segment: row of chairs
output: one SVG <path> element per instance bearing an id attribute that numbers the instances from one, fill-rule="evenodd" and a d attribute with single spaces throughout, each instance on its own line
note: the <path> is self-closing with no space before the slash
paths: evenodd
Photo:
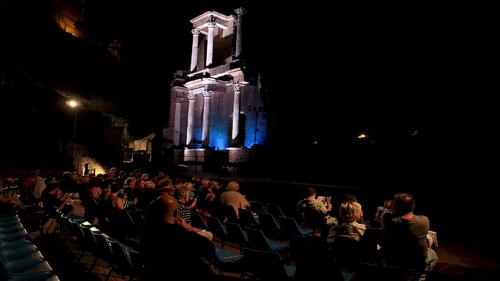
<path id="1" fill-rule="evenodd" d="M 255 218 L 250 210 L 240 209 L 240 217 L 243 221 L 233 222 L 227 221 L 224 225 L 218 217 L 204 217 L 198 212 L 193 212 L 192 223 L 196 226 L 201 228 L 208 229 L 221 239 L 221 249 L 226 241 L 236 242 L 241 244 L 241 248 L 247 244 L 254 244 L 256 249 L 260 249 L 264 250 L 273 248 L 273 246 L 266 246 L 266 244 L 272 245 L 276 243 L 266 237 L 290 239 L 294 237 L 303 237 L 313 235 L 313 230 L 300 227 L 294 218 L 281 217 L 277 221 L 273 215 L 265 213 L 258 213 L 258 218 Z M 263 241 L 258 243 L 252 243 L 248 238 L 247 232 L 250 231 L 252 237 L 257 237 L 258 241 Z M 250 224 L 243 222 L 253 220 Z"/>
<path id="2" fill-rule="evenodd" d="M 21 222 L 17 214 L 0 214 L 0 280 L 17 281 L 33 280 L 36 281 L 58 281 L 59 279 L 49 264 L 41 253 L 34 244 Z"/>
<path id="3" fill-rule="evenodd" d="M 113 272 L 118 272 L 122 274 L 130 276 L 131 279 L 140 277 L 143 271 L 143 267 L 139 257 L 139 252 L 102 232 L 97 228 L 88 222 L 81 218 L 73 218 L 60 214 L 56 219 L 58 224 L 57 229 L 54 231 L 56 235 L 68 236 L 74 243 L 69 251 L 73 253 L 77 246 L 81 251 L 78 259 L 78 263 L 87 252 L 95 258 L 87 271 L 92 272 L 99 259 L 105 261 L 108 265 L 108 272 L 105 280 L 109 279 Z"/>

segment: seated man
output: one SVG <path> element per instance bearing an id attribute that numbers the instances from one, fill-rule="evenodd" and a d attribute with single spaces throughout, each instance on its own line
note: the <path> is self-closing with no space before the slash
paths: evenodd
<path id="1" fill-rule="evenodd" d="M 316 230 L 325 224 L 332 225 L 338 224 L 335 218 L 330 216 L 329 214 L 332 209 L 331 198 L 324 198 L 328 201 L 323 201 L 317 198 L 316 190 L 312 187 L 308 187 L 306 193 L 306 197 L 297 203 L 297 209 L 300 217 L 300 221 L 303 226 L 310 227 Z"/>
<path id="2" fill-rule="evenodd" d="M 153 201 L 148 207 L 147 222 L 146 226 L 143 232 L 142 243 L 143 252 L 146 271 L 146 280 L 212 280 L 212 276 L 209 261 L 215 259 L 215 249 L 214 244 L 207 239 L 195 233 L 180 216 L 177 207 L 177 201 L 170 195 L 164 194 Z"/>
<path id="3" fill-rule="evenodd" d="M 415 204 L 413 197 L 408 194 L 396 194 L 392 206 L 392 213 L 387 213 L 383 220 L 384 238 L 383 252 L 385 261 L 389 264 L 417 270 L 417 273 L 422 274 L 421 279 L 425 277 L 425 272 L 432 270 L 437 262 L 437 256 L 435 251 L 430 248 L 426 237 L 429 231 L 429 219 L 425 216 L 413 215 Z"/>
<path id="4" fill-rule="evenodd" d="M 220 204 L 233 208 L 235 212 L 237 219 L 239 216 L 239 209 L 246 209 L 250 207 L 250 204 L 246 197 L 239 192 L 239 184 L 235 181 L 230 181 L 226 187 L 226 191 L 223 192 L 220 197 Z"/>

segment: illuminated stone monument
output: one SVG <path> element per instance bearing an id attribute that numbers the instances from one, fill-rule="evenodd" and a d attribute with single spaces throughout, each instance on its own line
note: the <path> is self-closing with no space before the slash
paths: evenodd
<path id="1" fill-rule="evenodd" d="M 248 160 L 249 150 L 255 145 L 266 144 L 267 120 L 263 110 L 264 106 L 259 91 L 257 75 L 253 75 L 245 71 L 242 48 L 242 20 L 245 13 L 244 9 L 240 8 L 235 10 L 235 15 L 225 15 L 214 11 L 206 12 L 194 18 L 190 21 L 193 25 L 190 69 L 186 72 L 178 71 L 173 81 L 171 91 L 169 123 L 164 135 L 173 145 L 175 162 L 201 163 L 209 160 L 212 154 L 229 162 L 239 162 Z"/>

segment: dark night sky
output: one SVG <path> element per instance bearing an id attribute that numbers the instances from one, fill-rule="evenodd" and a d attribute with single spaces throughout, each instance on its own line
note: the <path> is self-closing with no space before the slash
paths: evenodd
<path id="1" fill-rule="evenodd" d="M 399 3 L 395 5 L 325 4 L 323 0 L 269 5 L 268 1 L 247 1 L 248 15 L 245 25 L 245 52 L 250 67 L 260 71 L 271 97 L 270 108 L 276 112 L 273 119 L 276 144 L 311 149 L 312 140 L 318 140 L 321 153 L 326 152 L 348 159 L 351 152 L 358 156 L 374 149 L 374 163 L 403 161 L 408 165 L 416 156 L 418 167 L 431 166 L 434 174 L 439 170 L 447 173 L 473 166 L 480 156 L 489 153 L 481 143 L 487 142 L 489 115 L 483 95 L 490 92 L 487 81 L 493 76 L 488 72 L 489 50 L 492 40 L 489 30 L 493 23 L 487 8 L 462 4 L 431 4 Z M 3 7 L 1 20 L 2 36 L 0 62 L 23 73 L 25 79 L 49 86 L 61 85 L 84 90 L 111 101 L 116 113 L 132 118 L 131 125 L 138 135 L 144 135 L 161 127 L 166 122 L 169 85 L 173 72 L 189 66 L 191 37 L 189 19 L 208 9 L 228 13 L 241 1 L 184 1 L 160 3 L 152 0 L 129 3 L 117 0 L 87 1 L 89 20 L 93 34 L 101 41 L 117 38 L 123 42 L 123 62 L 112 61 L 100 45 L 54 33 L 44 5 L 51 1 L 1 0 Z M 375 148 L 361 148 L 352 141 L 361 130 L 373 136 Z M 129 98 L 134 93 L 140 94 L 141 98 Z M 415 137 L 410 136 L 415 129 L 420 133 Z M 13 98 L 12 103 L 18 103 L 21 99 Z"/>

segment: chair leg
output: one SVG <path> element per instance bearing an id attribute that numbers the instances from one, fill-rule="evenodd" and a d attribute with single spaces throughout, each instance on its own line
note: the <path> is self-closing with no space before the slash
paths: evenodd
<path id="1" fill-rule="evenodd" d="M 50 221 L 49 226 L 48 226 L 46 231 L 44 232 L 47 234 L 51 233 L 50 232 L 50 230 L 54 221 L 56 220 L 54 219 L 49 219 Z M 43 226 L 42 227 L 43 229 Z"/>
<path id="2" fill-rule="evenodd" d="M 93 269 L 96 263 L 97 263 L 98 257 L 95 257 L 95 258 L 91 266 L 92 267 L 90 267 L 88 272 L 92 272 Z"/>
<path id="3" fill-rule="evenodd" d="M 110 269 L 106 278 L 105 277 L 105 281 L 107 281 L 110 277 L 113 271 L 114 266 L 112 265 L 110 268 Z"/>
<path id="4" fill-rule="evenodd" d="M 80 261 L 83 256 L 85 252 L 85 250 L 82 250 L 82 251 L 77 261 L 77 262 L 81 262 Z"/>
<path id="5" fill-rule="evenodd" d="M 74 241 L 74 243 L 72 247 L 71 246 L 70 254 L 72 254 L 76 247 L 78 243 L 77 241 Z"/>

